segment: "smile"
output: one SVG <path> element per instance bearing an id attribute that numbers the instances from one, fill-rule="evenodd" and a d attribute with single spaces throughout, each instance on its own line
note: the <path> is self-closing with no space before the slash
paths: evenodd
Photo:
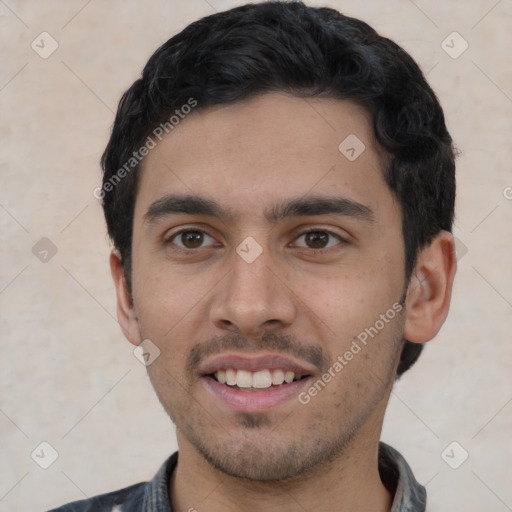
<path id="1" fill-rule="evenodd" d="M 296 398 L 314 372 L 315 368 L 291 358 L 277 354 L 225 354 L 213 358 L 202 365 L 200 369 L 201 380 L 216 402 L 232 411 L 248 413 L 264 412 L 273 409 L 289 400 Z"/>
<path id="2" fill-rule="evenodd" d="M 264 389 L 268 389 L 275 386 L 280 386 L 284 383 L 288 384 L 306 377 L 306 375 L 297 375 L 292 371 L 280 369 L 266 369 L 255 372 L 238 369 L 229 368 L 226 370 L 218 370 L 213 374 L 213 378 L 218 382 L 237 389 L 242 389 L 245 391 L 258 391 Z"/>

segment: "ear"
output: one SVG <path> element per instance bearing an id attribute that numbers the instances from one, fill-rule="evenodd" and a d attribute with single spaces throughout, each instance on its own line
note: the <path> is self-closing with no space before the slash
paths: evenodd
<path id="1" fill-rule="evenodd" d="M 125 277 L 125 273 L 120 254 L 115 248 L 110 255 L 110 266 L 112 276 L 116 290 L 117 300 L 117 317 L 123 333 L 130 342 L 135 345 L 139 345 L 142 340 L 135 310 L 131 296 L 128 289 Z"/>
<path id="2" fill-rule="evenodd" d="M 457 266 L 454 239 L 452 233 L 441 231 L 430 244 L 420 251 L 415 268 L 412 274 L 408 287 L 405 304 L 406 316 L 404 330 L 404 339 L 416 343 L 423 343 L 432 339 L 439 331 L 447 316 L 450 304 L 453 282 Z"/>

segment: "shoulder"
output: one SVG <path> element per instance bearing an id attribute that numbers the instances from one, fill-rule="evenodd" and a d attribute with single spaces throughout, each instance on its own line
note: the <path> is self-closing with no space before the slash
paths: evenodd
<path id="1" fill-rule="evenodd" d="M 119 490 L 103 494 L 90 498 L 73 502 L 51 510 L 50 512 L 84 512 L 115 511 L 116 507 L 131 505 L 135 506 L 141 502 L 147 483 L 139 483 Z M 124 507 L 122 511 L 132 509 Z"/>
<path id="2" fill-rule="evenodd" d="M 168 458 L 160 468 L 152 480 L 135 484 L 121 489 L 78 501 L 66 504 L 57 508 L 52 509 L 47 512 L 99 512 L 103 511 L 116 512 L 132 512 L 144 510 L 151 507 L 151 510 L 171 511 L 169 493 L 169 483 L 171 474 L 176 466 L 178 453 L 176 452 Z"/>

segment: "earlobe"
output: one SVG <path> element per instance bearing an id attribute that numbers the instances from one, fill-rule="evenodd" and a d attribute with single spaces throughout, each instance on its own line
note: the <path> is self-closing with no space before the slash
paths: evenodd
<path id="1" fill-rule="evenodd" d="M 445 231 L 441 231 L 430 244 L 421 250 L 418 256 L 416 265 L 409 283 L 406 299 L 406 317 L 404 329 L 404 338 L 414 343 L 423 343 L 432 339 L 439 331 L 447 316 L 450 304 L 454 276 L 456 271 L 456 259 L 453 235 Z"/>
<path id="2" fill-rule="evenodd" d="M 127 286 L 124 269 L 120 254 L 115 248 L 110 255 L 110 266 L 112 276 L 116 290 L 117 302 L 117 318 L 123 333 L 128 340 L 135 345 L 139 345 L 142 341 L 136 313 L 132 298 Z"/>

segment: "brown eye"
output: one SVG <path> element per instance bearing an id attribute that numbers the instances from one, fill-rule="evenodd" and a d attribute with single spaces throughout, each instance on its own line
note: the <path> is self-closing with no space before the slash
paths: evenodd
<path id="1" fill-rule="evenodd" d="M 179 248 L 185 250 L 191 250 L 200 248 L 204 247 L 204 243 L 210 239 L 211 241 L 215 240 L 213 238 L 204 232 L 199 230 L 182 230 L 169 238 L 166 242 L 168 244 L 174 244 Z"/>
<path id="2" fill-rule="evenodd" d="M 181 241 L 186 248 L 197 248 L 202 244 L 203 240 L 203 233 L 198 231 L 190 231 L 181 233 L 180 237 Z"/>
<path id="3" fill-rule="evenodd" d="M 328 249 L 334 246 L 344 242 L 343 238 L 339 235 L 330 231 L 326 230 L 311 230 L 304 233 L 297 238 L 297 240 L 303 239 L 305 245 L 297 244 L 297 246 L 311 249 L 316 250 L 321 250 Z"/>
<path id="4" fill-rule="evenodd" d="M 307 245 L 313 248 L 318 249 L 324 248 L 328 244 L 329 235 L 323 232 L 310 232 L 305 235 L 305 240 Z"/>

